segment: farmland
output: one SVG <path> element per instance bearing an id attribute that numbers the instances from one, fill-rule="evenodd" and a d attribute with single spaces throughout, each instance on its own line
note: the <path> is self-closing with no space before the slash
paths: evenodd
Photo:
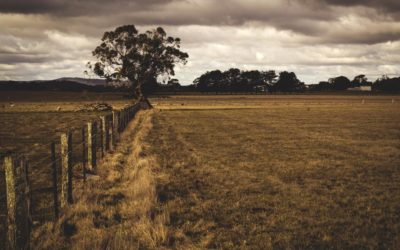
<path id="1" fill-rule="evenodd" d="M 53 92 L 39 94 L 38 92 L 1 92 L 0 111 L 0 157 L 9 152 L 13 152 L 19 157 L 24 156 L 29 162 L 29 173 L 31 181 L 32 199 L 32 212 L 34 221 L 45 221 L 53 218 L 52 207 L 48 205 L 52 194 L 40 191 L 51 186 L 52 174 L 50 152 L 50 142 L 55 141 L 58 153 L 59 147 L 59 138 L 61 133 L 68 131 L 72 131 L 73 143 L 73 164 L 81 162 L 82 148 L 81 143 L 82 137 L 81 128 L 89 121 L 99 120 L 99 116 L 107 114 L 110 112 L 83 112 L 77 111 L 86 104 L 100 102 L 106 102 L 112 105 L 114 108 L 119 109 L 128 104 L 129 100 L 123 99 L 121 94 L 100 94 L 96 96 L 91 93 L 80 94 L 65 92 L 61 93 Z M 0 207 L 1 211 L 0 216 L 1 224 L 5 225 L 5 201 L 4 196 L 5 192 L 4 171 L 2 167 L 0 170 Z M 5 235 L 0 227 L 0 236 Z"/>
<path id="2" fill-rule="evenodd" d="M 149 248 L 196 249 L 315 249 L 372 248 L 397 249 L 400 245 L 400 109 L 400 96 L 322 95 L 240 95 L 234 96 L 194 95 L 190 96 L 156 96 L 149 99 L 155 108 L 153 112 L 143 113 L 131 124 L 115 154 L 99 166 L 100 181 L 90 184 L 90 192 L 82 196 L 63 220 L 76 225 L 76 233 L 65 238 L 51 227 L 41 228 L 42 236 L 35 236 L 35 246 L 44 240 L 49 248 L 59 246 L 78 249 L 99 246 L 111 249 Z M 76 128 L 102 113 L 72 112 L 89 99 L 72 97 L 61 99 L 27 101 L 23 99 L 6 101 L 1 115 L 1 147 L 24 151 L 34 162 L 48 151 L 48 142 L 68 127 Z M 122 107 L 127 101 L 117 97 L 105 97 L 100 100 Z M 32 109 L 26 111 L 23 105 Z M 45 140 L 35 142 L 39 137 Z M 47 178 L 43 176 L 36 183 Z M 56 110 L 61 104 L 61 112 Z"/>
<path id="3" fill-rule="evenodd" d="M 277 96 L 257 97 L 201 96 L 197 97 L 179 97 L 151 100 L 160 110 L 153 119 L 154 127 L 148 139 L 165 175 L 158 181 L 159 201 L 169 209 L 173 247 L 188 247 L 232 249 L 239 248 L 264 249 L 299 249 L 398 248 L 400 244 L 400 125 L 399 97 L 365 96 Z"/>

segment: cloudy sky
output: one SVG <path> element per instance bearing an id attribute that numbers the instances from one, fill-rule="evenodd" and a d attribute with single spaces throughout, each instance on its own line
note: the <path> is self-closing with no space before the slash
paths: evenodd
<path id="1" fill-rule="evenodd" d="M 176 77 L 184 84 L 192 83 L 193 79 L 208 70 L 219 69 L 224 70 L 234 67 L 245 69 L 275 70 L 280 71 L 285 70 L 294 71 L 300 79 L 308 83 L 315 83 L 333 76 L 344 75 L 351 78 L 358 74 L 364 73 L 372 80 L 383 74 L 400 75 L 400 0 L 137 0 L 133 1 L 123 0 L 0 0 L 0 80 L 16 80 L 49 79 L 67 76 L 83 77 L 86 62 L 92 59 L 91 52 L 99 42 L 103 33 L 123 24 L 135 24 L 140 32 L 162 25 L 168 34 L 182 38 L 182 50 L 190 54 L 188 65 L 178 67 Z"/>

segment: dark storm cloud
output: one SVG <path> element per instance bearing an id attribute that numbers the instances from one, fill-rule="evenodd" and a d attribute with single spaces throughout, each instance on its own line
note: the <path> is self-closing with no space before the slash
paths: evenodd
<path id="1" fill-rule="evenodd" d="M 79 0 L 0 0 L 0 13 L 39 14 L 57 15 L 66 16 L 75 16 L 91 14 L 111 12 L 117 10 L 121 11 L 125 8 L 145 9 L 153 7 L 157 5 L 165 4 L 174 0 L 137 0 L 133 1 L 127 0 L 116 0 L 112 1 L 108 0 L 87 0 L 83 1 Z"/>
<path id="2" fill-rule="evenodd" d="M 331 5 L 344 6 L 366 6 L 383 10 L 390 12 L 399 12 L 400 10 L 400 1 L 396 0 L 323 0 L 323 2 L 324 2 Z"/>
<path id="3" fill-rule="evenodd" d="M 383 18 L 382 10 L 392 13 L 400 8 L 400 0 L 386 0 L 378 1 L 368 0 L 364 1 L 358 0 L 278 0 L 264 1 L 248 0 L 244 1 L 234 0 L 138 0 L 134 1 L 126 0 L 88 0 L 84 1 L 72 0 L 0 0 L 0 13 L 13 13 L 32 14 L 48 16 L 50 19 L 39 28 L 51 28 L 67 32 L 77 32 L 97 36 L 106 28 L 113 27 L 127 23 L 133 23 L 139 25 L 167 25 L 180 26 L 184 25 L 237 26 L 248 24 L 270 26 L 282 30 L 287 30 L 313 37 L 318 38 L 318 42 L 329 43 L 377 43 L 399 38 L 400 30 L 393 28 L 389 29 L 383 26 L 378 32 L 372 34 L 363 32 L 359 27 L 350 27 L 353 31 L 345 37 L 346 34 L 341 31 L 344 27 L 337 27 L 337 37 L 331 25 L 340 22 L 344 17 L 353 16 L 366 16 L 370 20 L 379 20 Z M 396 14 L 392 18 L 396 19 Z"/>
<path id="4" fill-rule="evenodd" d="M 103 33 L 123 24 L 135 24 L 141 32 L 162 25 L 170 35 L 182 37 L 182 47 L 191 55 L 187 67 L 177 69 L 178 74 L 187 82 L 208 69 L 236 67 L 248 69 L 273 68 L 277 70 L 293 70 L 309 78 L 316 77 L 310 74 L 316 66 L 322 75 L 339 74 L 354 74 L 366 70 L 381 73 L 392 73 L 400 70 L 400 23 L 400 0 L 193 0 L 29 0 L 0 0 L 0 79 L 17 78 L 37 79 L 76 75 L 81 76 L 87 61 L 91 59 L 91 51 L 98 43 Z"/>

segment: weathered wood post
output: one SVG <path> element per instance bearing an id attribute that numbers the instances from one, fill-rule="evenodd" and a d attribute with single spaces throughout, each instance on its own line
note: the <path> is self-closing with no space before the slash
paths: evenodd
<path id="1" fill-rule="evenodd" d="M 5 174 L 6 179 L 7 205 L 7 212 L 8 210 L 7 219 L 7 247 L 10 249 L 17 249 L 17 227 L 16 223 L 17 211 L 16 196 L 15 163 L 11 156 L 7 156 L 4 160 Z"/>
<path id="2" fill-rule="evenodd" d="M 30 204 L 29 195 L 28 178 L 26 173 L 27 167 L 25 160 L 15 161 L 12 156 L 7 156 L 4 160 L 6 182 L 7 202 L 7 238 L 6 249 L 29 249 L 30 229 L 31 220 L 30 217 Z"/>
<path id="3" fill-rule="evenodd" d="M 112 139 L 113 135 L 113 118 L 112 114 L 108 114 L 106 118 L 107 118 L 108 130 L 107 129 L 108 136 L 108 140 L 107 147 L 108 145 L 108 150 L 113 150 L 113 141 L 112 143 L 113 137 Z"/>
<path id="4" fill-rule="evenodd" d="M 83 180 L 86 181 L 86 170 L 87 166 L 86 155 L 87 148 L 86 138 L 85 127 L 82 127 L 81 134 L 82 132 L 82 168 Z"/>
<path id="5" fill-rule="evenodd" d="M 125 108 L 123 109 L 124 115 L 124 119 L 123 130 L 125 130 L 127 122 L 127 109 Z"/>
<path id="6" fill-rule="evenodd" d="M 61 161 L 62 165 L 61 170 L 61 208 L 65 207 L 73 202 L 72 191 L 72 136 L 70 132 L 61 134 Z"/>
<path id="7" fill-rule="evenodd" d="M 87 124 L 87 156 L 88 170 L 93 171 L 95 171 L 97 162 L 96 155 L 96 140 L 97 126 L 96 122 L 90 122 L 88 123 Z"/>
<path id="8" fill-rule="evenodd" d="M 125 112 L 123 108 L 120 113 L 121 114 L 120 125 L 120 132 L 122 132 L 124 128 L 125 118 Z"/>
<path id="9" fill-rule="evenodd" d="M 113 123 L 112 132 L 112 143 L 114 147 L 115 145 L 117 140 L 118 132 L 119 116 L 119 112 L 117 111 L 113 111 L 112 114 L 112 125 Z"/>
<path id="10" fill-rule="evenodd" d="M 101 125 L 102 131 L 101 130 L 102 138 L 102 155 L 104 156 L 109 149 L 109 135 L 108 131 L 109 131 L 108 117 L 106 116 L 101 116 L 101 121 L 102 127 Z"/>
<path id="11" fill-rule="evenodd" d="M 53 194 L 53 203 L 55 219 L 57 220 L 59 217 L 58 195 L 58 176 L 56 158 L 56 149 L 55 142 L 52 142 L 51 145 L 51 157 L 52 165 L 51 163 L 52 170 L 52 174 Z"/>
<path id="12" fill-rule="evenodd" d="M 101 120 L 101 119 L 100 117 L 99 129 L 100 133 L 98 134 L 99 138 L 98 143 L 99 141 L 100 151 L 100 157 L 102 158 L 104 157 L 103 142 L 103 126 L 102 126 L 103 124 Z"/>

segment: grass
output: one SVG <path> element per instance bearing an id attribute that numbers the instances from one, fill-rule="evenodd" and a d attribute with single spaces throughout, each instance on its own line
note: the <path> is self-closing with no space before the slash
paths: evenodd
<path id="1" fill-rule="evenodd" d="M 247 98 L 242 102 L 236 98 L 218 97 L 213 96 L 210 104 L 206 97 L 178 97 L 156 102 L 161 109 L 154 118 L 154 126 L 148 139 L 163 171 L 168 178 L 158 181 L 158 193 L 160 202 L 169 208 L 171 244 L 172 248 L 272 249 L 398 249 L 400 245 L 400 128 L 400 111 L 398 102 L 392 104 L 391 99 L 399 97 L 345 97 L 335 96 L 326 98 L 301 96 L 296 98 L 285 97 Z M 243 108 L 246 104 L 254 108 Z"/>
<path id="2" fill-rule="evenodd" d="M 73 162 L 75 166 L 75 178 L 81 178 L 81 173 L 82 147 L 81 142 L 82 138 L 81 129 L 88 121 L 99 120 L 99 116 L 109 114 L 110 112 L 75 112 L 86 103 L 106 102 L 112 105 L 115 109 L 119 109 L 128 104 L 129 100 L 123 99 L 121 94 L 109 93 L 101 93 L 95 98 L 93 93 L 42 92 L 9 92 L 5 91 L 0 93 L 0 158 L 2 162 L 2 156 L 10 152 L 15 153 L 17 157 L 23 156 L 28 160 L 32 194 L 32 210 L 34 223 L 53 219 L 53 215 L 50 192 L 42 192 L 43 188 L 51 187 L 51 178 L 52 172 L 50 162 L 50 143 L 54 141 L 59 143 L 60 134 L 69 130 L 73 132 Z M 4 170 L 2 164 L 0 166 L 0 241 L 4 242 L 4 231 L 2 227 L 5 223 L 5 193 Z M 59 152 L 59 144 L 57 144 L 55 152 Z"/>
<path id="3" fill-rule="evenodd" d="M 79 195 L 79 200 L 67 210 L 63 217 L 56 224 L 48 223 L 35 231 L 33 243 L 34 248 L 57 249 L 156 249 L 167 240 L 166 224 L 169 217 L 165 209 L 156 208 L 157 202 L 154 167 L 156 166 L 155 159 L 151 156 L 145 154 L 147 145 L 144 139 L 152 128 L 151 117 L 151 111 L 138 112 L 138 115 L 121 137 L 121 141 L 113 154 L 106 157 L 100 165 L 98 171 L 98 178 L 89 181 L 76 191 L 82 190 Z"/>
<path id="4" fill-rule="evenodd" d="M 100 164 L 98 175 L 87 182 L 77 181 L 75 203 L 63 215 L 57 223 L 47 223 L 34 229 L 31 246 L 36 249 L 265 249 L 398 249 L 400 245 L 400 126 L 400 98 L 396 96 L 336 96 L 278 95 L 274 96 L 174 96 L 170 98 L 153 98 L 154 111 L 140 112 L 124 133 L 114 153 L 105 157 Z"/>

